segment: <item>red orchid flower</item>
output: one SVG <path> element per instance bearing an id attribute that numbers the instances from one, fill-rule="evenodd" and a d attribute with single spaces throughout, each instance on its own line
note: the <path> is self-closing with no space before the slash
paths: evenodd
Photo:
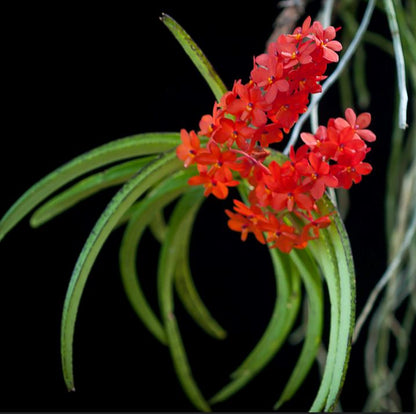
<path id="1" fill-rule="evenodd" d="M 246 241 L 248 233 L 252 232 L 260 243 L 265 244 L 265 240 L 262 231 L 262 226 L 267 222 L 261 210 L 256 206 L 249 207 L 240 201 L 238 200 L 233 200 L 235 205 L 234 206 L 235 213 L 229 210 L 224 210 L 230 219 L 228 222 L 229 229 L 241 232 L 241 241 Z"/>
<path id="2" fill-rule="evenodd" d="M 216 171 L 210 172 L 206 166 L 202 165 L 198 165 L 199 175 L 192 177 L 188 180 L 188 185 L 203 185 L 205 189 L 204 193 L 205 197 L 211 194 L 220 199 L 224 199 L 227 198 L 229 192 L 228 187 L 238 186 L 239 182 L 231 178 L 224 176 L 227 174 L 215 174 Z"/>
<path id="3" fill-rule="evenodd" d="M 349 126 L 353 129 L 355 134 L 359 137 L 368 142 L 372 142 L 376 140 L 376 137 L 374 133 L 366 128 L 368 127 L 371 122 L 371 114 L 367 112 L 361 114 L 357 117 L 355 113 L 350 107 L 345 110 L 345 119 L 340 117 L 335 119 L 335 125 L 338 129 L 342 129 Z"/>
<path id="4" fill-rule="evenodd" d="M 184 165 L 186 169 L 190 164 L 195 163 L 195 157 L 201 153 L 200 142 L 199 138 L 193 130 L 188 133 L 184 128 L 180 132 L 182 143 L 177 147 L 176 152 L 178 158 L 184 161 Z"/>
<path id="5" fill-rule="evenodd" d="M 267 233 L 267 242 L 271 244 L 270 248 L 279 248 L 282 252 L 287 253 L 291 251 L 294 246 L 298 244 L 300 240 L 299 235 L 295 233 L 295 227 L 286 224 L 281 220 L 279 220 L 274 214 L 269 214 L 268 219 L 268 223 L 263 227 Z"/>
<path id="6" fill-rule="evenodd" d="M 265 125 L 267 121 L 267 117 L 265 111 L 270 108 L 270 104 L 264 99 L 261 89 L 252 83 L 245 85 L 237 82 L 235 88 L 239 98 L 235 99 L 231 104 L 227 106 L 227 112 L 238 117 L 243 121 L 250 123 L 257 127 Z"/>
<path id="7" fill-rule="evenodd" d="M 279 92 L 287 92 L 289 89 L 289 84 L 287 80 L 283 78 L 283 63 L 274 56 L 267 55 L 266 61 L 260 66 L 254 68 L 251 73 L 251 78 L 257 86 L 266 91 L 264 97 L 267 102 L 273 102 Z"/>
<path id="8" fill-rule="evenodd" d="M 316 20 L 313 24 L 311 29 L 315 36 L 315 40 L 316 44 L 320 49 L 322 53 L 322 57 L 329 62 L 338 62 L 339 58 L 338 54 L 336 52 L 342 50 L 342 46 L 340 42 L 333 40 L 336 35 L 336 30 L 332 25 L 325 29 L 324 30 L 321 23 Z"/>
<path id="9" fill-rule="evenodd" d="M 313 198 L 316 200 L 320 199 L 323 195 L 327 187 L 335 187 L 338 185 L 338 181 L 336 177 L 331 173 L 330 169 L 330 165 L 315 153 L 311 152 L 308 158 L 309 162 L 307 168 L 303 169 L 302 174 L 307 177 L 301 182 L 305 185 L 311 184 L 310 190 L 309 190 Z"/>

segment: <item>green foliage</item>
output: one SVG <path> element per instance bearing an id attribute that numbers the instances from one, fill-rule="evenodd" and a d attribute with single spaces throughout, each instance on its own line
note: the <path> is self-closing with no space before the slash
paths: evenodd
<path id="1" fill-rule="evenodd" d="M 273 266 L 276 286 L 275 304 L 269 323 L 257 344 L 230 376 L 230 381 L 207 402 L 194 379 L 179 329 L 179 322 L 175 316 L 174 299 L 175 290 L 189 313 L 205 332 L 219 339 L 226 338 L 226 332 L 213 318 L 201 299 L 194 284 L 189 263 L 189 253 L 193 224 L 204 198 L 201 189 L 188 186 L 187 180 L 193 174 L 192 167 L 186 172 L 173 151 L 180 141 L 178 133 L 153 133 L 136 135 L 108 143 L 74 159 L 47 176 L 28 190 L 9 210 L 0 222 L 0 239 L 30 212 L 44 202 L 33 214 L 31 221 L 32 227 L 37 227 L 102 189 L 117 185 L 121 186 L 99 218 L 86 241 L 75 266 L 67 292 L 62 319 L 61 346 L 63 372 L 68 389 L 74 389 L 72 348 L 77 312 L 84 288 L 93 265 L 105 242 L 116 227 L 126 224 L 119 256 L 121 278 L 128 299 L 141 321 L 158 340 L 169 348 L 175 370 L 185 392 L 197 410 L 210 411 L 210 405 L 225 400 L 248 384 L 276 355 L 286 342 L 295 325 L 303 298 L 307 309 L 303 347 L 283 390 L 277 390 L 276 410 L 293 397 L 307 376 L 317 356 L 319 348 L 327 343 L 323 337 L 324 305 L 324 289 L 328 290 L 330 302 L 330 329 L 325 367 L 315 400 L 311 404 L 311 411 L 330 411 L 335 408 L 345 379 L 351 347 L 355 314 L 355 273 L 349 240 L 341 218 L 333 202 L 326 195 L 318 204 L 323 214 L 331 214 L 332 224 L 322 231 L 319 239 L 310 242 L 305 250 L 295 250 L 288 254 L 269 249 Z M 139 244 L 144 232 L 149 227 L 161 245 L 157 280 L 161 318 L 152 310 L 140 286 Z M 161 19 L 177 39 L 203 76 L 218 100 L 227 89 L 202 52 L 182 27 L 166 14 Z M 406 155 L 400 148 L 402 137 L 398 134 L 399 146 L 394 150 L 390 168 L 394 181 L 389 183 L 387 206 L 390 211 L 396 208 L 395 183 L 414 173 L 414 162 L 406 158 L 410 168 L 398 171 L 400 162 Z M 359 88 L 365 83 L 363 50 L 359 49 L 355 62 L 355 85 Z M 411 329 L 416 315 L 410 304 L 404 324 L 408 333 Z M 163 213 L 166 206 L 179 198 L 168 221 L 164 222 Z M 411 67 L 414 75 L 414 52 L 405 48 L 405 56 L 413 63 Z M 86 174 L 91 174 L 64 190 L 65 185 Z M 367 41 L 377 43 L 381 39 L 368 33 Z M 353 19 L 349 9 L 345 9 L 344 22 Z M 119 164 L 92 174 L 94 170 L 113 163 Z M 388 220 L 387 225 L 389 235 L 394 227 L 394 221 Z M 415 267 L 414 259 L 408 259 L 408 268 L 413 271 Z M 414 286 L 409 286 L 408 296 L 414 299 Z M 241 183 L 240 189 L 243 199 L 246 190 L 245 183 Z M 407 19 L 399 7 L 397 19 Z M 404 350 L 397 371 L 403 366 L 405 359 Z M 394 244 L 391 248 L 392 258 L 399 248 Z M 408 27 L 407 38 L 415 35 Z M 392 311 L 384 307 L 381 316 Z M 391 53 L 390 44 L 382 46 Z M 367 104 L 369 98 L 364 96 L 362 104 Z M 382 324 L 383 319 L 379 316 L 377 323 Z M 408 213 L 405 222 L 411 222 Z"/>

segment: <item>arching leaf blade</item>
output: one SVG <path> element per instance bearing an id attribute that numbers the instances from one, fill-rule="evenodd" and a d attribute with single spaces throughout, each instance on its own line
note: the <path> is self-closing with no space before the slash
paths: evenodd
<path id="1" fill-rule="evenodd" d="M 156 212 L 155 213 L 153 218 L 149 225 L 149 228 L 151 232 L 155 238 L 160 243 L 162 243 L 165 237 L 167 229 L 163 212 L 162 208 Z"/>
<path id="2" fill-rule="evenodd" d="M 324 196 L 318 203 L 319 209 L 324 214 L 332 213 L 332 224 L 327 228 L 322 230 L 319 240 L 314 241 L 311 245 L 311 250 L 320 263 L 328 288 L 331 305 L 331 325 L 327 361 L 318 394 L 312 406 L 310 411 L 332 411 L 337 403 L 345 377 L 348 364 L 354 325 L 355 311 L 355 275 L 351 250 L 348 237 L 341 218 L 328 197 Z"/>
<path id="3" fill-rule="evenodd" d="M 331 386 L 325 408 L 326 411 L 332 411 L 337 403 L 345 380 L 350 354 L 353 334 L 355 323 L 355 272 L 351 248 L 348 236 L 343 221 L 339 215 L 335 214 L 333 219 L 334 223 L 327 230 L 335 251 L 340 277 L 340 327 L 338 340 L 337 353 L 335 360 L 335 365 L 331 383 Z M 321 202 L 326 204 L 328 210 L 331 208 L 331 202 L 326 196 Z"/>
<path id="4" fill-rule="evenodd" d="M 223 339 L 227 336 L 226 332 L 212 316 L 202 300 L 197 290 L 193 280 L 190 265 L 189 249 L 192 230 L 192 224 L 182 230 L 183 234 L 180 247 L 179 245 L 179 254 L 175 272 L 175 284 L 176 290 L 181 301 L 185 308 L 196 323 L 208 334 L 218 339 Z"/>
<path id="5" fill-rule="evenodd" d="M 274 407 L 275 410 L 279 409 L 282 404 L 292 398 L 304 380 L 311 368 L 316 356 L 319 345 L 321 342 L 323 323 L 323 294 L 322 283 L 318 266 L 316 262 L 311 258 L 306 250 L 294 250 L 289 254 L 297 268 L 305 285 L 308 303 L 308 310 L 307 325 L 304 342 L 300 356 L 282 393 Z"/>
<path id="6" fill-rule="evenodd" d="M 293 319 L 300 303 L 300 297 L 294 293 L 299 291 L 298 285 L 299 279 L 295 273 L 293 281 L 291 275 L 293 268 L 289 257 L 279 251 L 273 249 L 269 249 L 269 253 L 271 257 L 274 272 L 276 291 L 276 297 L 274 309 L 268 326 L 259 342 L 239 367 L 230 376 L 234 378 L 239 376 L 248 366 L 260 356 L 268 353 L 270 359 L 273 355 L 270 354 L 269 342 L 276 344 L 282 344 L 288 335 L 287 329 L 283 329 L 284 323 L 291 325 L 292 317 L 287 317 L 287 313 L 294 312 Z M 242 199 L 247 203 L 249 189 L 247 184 L 238 187 Z M 294 307 L 285 305 L 290 303 L 291 297 L 299 300 Z M 276 157 L 284 156 L 279 153 L 275 153 Z"/>
<path id="7" fill-rule="evenodd" d="M 135 211 L 131 216 L 123 235 L 119 253 L 119 260 L 121 279 L 127 297 L 137 315 L 153 336 L 166 346 L 167 342 L 166 334 L 162 324 L 149 304 L 141 287 L 138 274 L 138 265 L 137 254 L 140 241 L 145 230 L 157 212 L 166 205 L 174 200 L 190 187 L 187 182 L 193 172 L 191 171 L 181 171 L 164 180 L 158 185 L 150 191 L 148 195 L 135 206 Z"/>
<path id="8" fill-rule="evenodd" d="M 286 339 L 295 320 L 299 309 L 301 296 L 300 293 L 299 274 L 293 266 L 289 257 L 276 249 L 269 249 L 273 264 L 276 286 L 276 297 L 274 309 L 269 323 L 262 337 L 256 346 L 250 353 L 238 369 L 233 372 L 232 377 L 237 377 L 247 371 L 251 371 L 253 366 L 257 366 L 262 359 L 261 365 L 264 366 L 275 354 Z"/>
<path id="9" fill-rule="evenodd" d="M 178 160 L 173 150 L 163 154 L 156 160 L 148 165 L 137 175 L 131 179 L 116 193 L 98 220 L 90 234 L 79 256 L 70 281 L 65 300 L 61 326 L 61 353 L 64 378 L 69 389 L 74 389 L 72 357 L 72 348 L 75 323 L 80 300 L 90 271 L 104 243 L 119 220 L 129 207 L 150 187 L 162 178 L 182 168 L 182 162 Z"/>
<path id="10" fill-rule="evenodd" d="M 171 17 L 163 12 L 161 19 L 162 21 L 175 37 L 201 74 L 202 75 L 212 91 L 218 102 L 227 91 L 227 89 L 209 61 L 201 50 L 185 30 Z"/>
<path id="11" fill-rule="evenodd" d="M 153 155 L 148 157 L 143 157 L 122 163 L 87 177 L 50 199 L 35 211 L 30 220 L 31 227 L 38 227 L 43 224 L 72 207 L 81 201 L 91 196 L 104 189 L 121 184 L 130 178 L 142 168 L 146 164 L 154 159 Z"/>
<path id="12" fill-rule="evenodd" d="M 260 372 L 275 355 L 285 341 L 295 321 L 298 312 L 301 296 L 299 275 L 288 257 L 276 249 L 269 249 L 273 263 L 277 289 L 277 295 L 274 310 L 269 323 L 263 335 L 255 347 L 248 356 L 232 375 L 232 381 L 215 394 L 210 400 L 211 403 L 217 403 L 225 400 L 245 386 L 256 375 Z"/>
<path id="13" fill-rule="evenodd" d="M 322 274 L 325 280 L 329 294 L 330 304 L 330 327 L 328 351 L 324 371 L 318 391 L 317 395 L 310 409 L 311 412 L 319 412 L 323 410 L 325 406 L 331 385 L 331 380 L 333 372 L 340 326 L 340 285 L 338 267 L 336 261 L 336 257 L 333 246 L 328 237 L 326 229 L 322 229 L 320 233 L 319 239 L 312 241 L 308 244 L 308 249 L 310 249 L 316 259 L 319 263 L 321 268 Z"/>
<path id="14" fill-rule="evenodd" d="M 57 190 L 74 179 L 95 169 L 114 162 L 143 155 L 156 154 L 176 147 L 180 142 L 180 133 L 145 133 L 119 139 L 103 145 L 85 153 L 77 157 L 50 173 L 31 187 L 13 204 L 0 221 L 0 240 L 23 218 L 33 209 Z"/>
<path id="15" fill-rule="evenodd" d="M 169 221 L 167 234 L 160 254 L 158 270 L 158 286 L 159 302 L 163 320 L 167 335 L 169 347 L 176 372 L 186 394 L 190 400 L 198 410 L 205 411 L 210 411 L 209 405 L 203 396 L 196 383 L 193 377 L 179 330 L 174 312 L 174 277 L 175 267 L 177 262 L 184 228 L 192 225 L 193 220 L 193 216 L 198 210 L 204 198 L 203 193 L 200 188 L 195 188 L 188 191 L 178 202 Z"/>

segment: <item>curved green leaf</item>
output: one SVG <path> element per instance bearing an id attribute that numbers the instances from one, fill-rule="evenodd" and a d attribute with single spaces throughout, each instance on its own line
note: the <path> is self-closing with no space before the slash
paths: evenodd
<path id="1" fill-rule="evenodd" d="M 192 226 L 193 217 L 197 212 L 204 197 L 200 188 L 196 188 L 190 190 L 180 199 L 175 208 L 169 221 L 168 230 L 160 255 L 158 270 L 158 283 L 159 303 L 165 328 L 167 335 L 169 347 L 176 372 L 184 390 L 190 400 L 197 409 L 204 411 L 210 411 L 210 408 L 198 387 L 193 377 L 182 341 L 174 313 L 174 296 L 173 291 L 175 267 L 179 256 L 181 241 L 183 237 L 184 231 L 188 226 Z"/>
<path id="2" fill-rule="evenodd" d="M 334 363 L 337 350 L 336 349 L 340 326 L 340 285 L 338 269 L 335 253 L 332 244 L 329 239 L 326 230 L 322 229 L 318 240 L 310 242 L 308 246 L 319 263 L 321 268 L 322 274 L 326 282 L 330 301 L 330 327 L 328 351 L 324 371 L 319 389 L 314 401 L 310 409 L 313 412 L 318 412 L 323 410 L 326 402 L 331 384 L 331 379 L 333 372 Z"/>
<path id="3" fill-rule="evenodd" d="M 161 19 L 164 24 L 165 24 L 175 37 L 206 81 L 211 89 L 216 99 L 219 101 L 223 95 L 227 92 L 227 89 L 207 58 L 193 40 L 181 26 L 171 17 L 163 12 Z"/>
<path id="4" fill-rule="evenodd" d="M 299 274 L 293 267 L 289 257 L 276 249 L 269 249 L 273 264 L 277 290 L 276 300 L 274 310 L 269 323 L 262 337 L 258 343 L 248 356 L 232 375 L 234 379 L 211 398 L 209 402 L 216 403 L 225 400 L 235 393 L 248 383 L 273 357 L 278 351 L 286 339 L 295 321 L 299 307 L 301 295 Z"/>
<path id="5" fill-rule="evenodd" d="M 187 181 L 190 178 L 192 171 L 180 171 L 180 172 L 163 181 L 150 192 L 145 199 L 141 201 L 135 206 L 135 210 L 130 218 L 122 239 L 119 254 L 119 260 L 122 283 L 127 296 L 133 308 L 138 316 L 151 333 L 163 344 L 167 344 L 166 334 L 162 326 L 145 297 L 139 281 L 137 269 L 137 250 L 142 236 L 146 228 L 152 220 L 155 214 L 189 188 Z"/>
<path id="6" fill-rule="evenodd" d="M 308 303 L 308 315 L 307 326 L 304 343 L 300 356 L 292 373 L 278 401 L 273 408 L 277 410 L 283 403 L 291 398 L 299 388 L 309 371 L 315 359 L 321 341 L 323 322 L 323 296 L 322 283 L 317 263 L 314 262 L 306 250 L 294 250 L 289 254 L 297 268 L 305 285 Z"/>
<path id="7" fill-rule="evenodd" d="M 335 208 L 326 195 L 319 201 L 318 205 L 323 214 L 333 213 L 333 223 L 327 228 L 322 230 L 319 239 L 310 243 L 310 248 L 316 258 L 319 262 L 328 287 L 331 305 L 331 324 L 327 359 L 323 376 L 317 396 L 310 411 L 330 411 L 334 409 L 339 397 L 345 377 L 348 364 L 354 326 L 355 310 L 355 275 L 351 250 L 348 237 L 341 219 Z"/>
<path id="8" fill-rule="evenodd" d="M 159 153 L 176 147 L 180 141 L 180 133 L 147 133 L 132 136 L 116 140 L 96 148 L 75 158 L 52 172 L 28 189 L 12 206 L 3 217 L 0 222 L 0 240 L 25 216 L 34 208 L 57 190 L 72 180 L 86 173 L 95 169 L 114 162 L 143 155 Z"/>
<path id="9" fill-rule="evenodd" d="M 137 259 L 137 248 L 145 228 L 155 224 L 155 219 L 164 221 L 158 224 L 159 228 L 153 231 L 158 236 L 158 240 L 162 243 L 168 230 L 163 217 L 163 209 L 174 197 L 177 190 L 184 191 L 189 188 L 187 181 L 194 173 L 193 169 L 178 173 L 168 180 L 164 181 L 148 194 L 146 198 L 133 206 L 134 210 L 129 217 L 129 224 L 124 234 L 120 251 L 120 266 L 123 283 L 128 297 L 133 307 L 140 318 L 149 329 L 162 343 L 166 343 L 165 335 L 156 317 L 145 299 L 141 289 L 136 269 Z M 187 233 L 183 235 L 182 244 L 175 273 L 175 286 L 180 299 L 191 316 L 208 334 L 220 339 L 225 338 L 226 332 L 212 317 L 202 301 L 193 282 L 189 264 L 189 241 L 192 229 L 189 225 Z"/>
<path id="10" fill-rule="evenodd" d="M 51 199 L 35 211 L 30 220 L 31 227 L 38 227 L 67 210 L 86 198 L 104 189 L 123 183 L 139 171 L 141 167 L 153 160 L 155 156 L 143 157 L 122 163 L 95 174 L 91 175 L 75 184 Z"/>
<path id="11" fill-rule="evenodd" d="M 211 315 L 199 295 L 194 284 L 190 268 L 189 247 L 192 230 L 192 222 L 188 227 L 182 230 L 183 234 L 180 247 L 179 245 L 179 253 L 175 275 L 175 285 L 178 295 L 187 311 L 201 328 L 210 335 L 219 339 L 224 339 L 226 336 L 226 332 Z"/>
<path id="12" fill-rule="evenodd" d="M 182 162 L 178 160 L 174 151 L 170 151 L 161 155 L 158 159 L 150 163 L 120 189 L 112 199 L 98 220 L 90 234 L 79 256 L 70 281 L 65 300 L 61 328 L 61 353 L 64 378 L 68 388 L 73 389 L 72 343 L 76 318 L 79 304 L 87 278 L 95 260 L 104 243 L 120 219 L 129 207 L 151 186 L 161 179 L 182 168 Z"/>
<path id="13" fill-rule="evenodd" d="M 325 408 L 325 411 L 332 411 L 337 403 L 345 378 L 348 365 L 355 322 L 355 273 L 351 248 L 344 224 L 339 215 L 337 214 L 333 217 L 334 223 L 327 229 L 330 239 L 333 244 L 340 275 L 340 327 L 337 346 L 337 354 L 335 360 L 334 372 L 332 376 L 331 385 Z M 328 198 L 324 198 L 321 203 L 326 204 L 327 209 L 330 208 L 330 202 Z"/>
<path id="14" fill-rule="evenodd" d="M 151 232 L 155 238 L 160 243 L 162 243 L 165 237 L 167 229 L 163 212 L 162 208 L 154 213 L 154 216 L 152 220 L 149 225 L 149 228 Z"/>

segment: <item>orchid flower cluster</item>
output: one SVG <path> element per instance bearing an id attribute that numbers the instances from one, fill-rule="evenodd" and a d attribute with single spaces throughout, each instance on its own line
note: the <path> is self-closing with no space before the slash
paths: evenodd
<path id="1" fill-rule="evenodd" d="M 177 148 L 177 157 L 184 161 L 185 168 L 195 163 L 199 174 L 190 178 L 189 185 L 203 185 L 205 197 L 211 194 L 220 199 L 225 199 L 229 193 L 229 187 L 237 186 L 240 182 L 236 177 L 237 173 L 249 183 L 248 205 L 234 199 L 234 211 L 226 210 L 230 229 L 241 232 L 241 240 L 246 240 L 248 234 L 252 232 L 258 241 L 288 253 L 293 248 L 305 248 L 309 240 L 319 237 L 319 229 L 330 225 L 330 217 L 320 213 L 316 203 L 324 194 L 327 188 L 350 188 L 352 184 L 360 182 L 362 176 L 370 173 L 373 167 L 364 160 L 370 149 L 366 144 L 376 139 L 375 134 L 367 128 L 371 121 L 371 114 L 364 113 L 357 116 L 351 108 L 345 110 L 345 118 L 330 119 L 326 126 L 319 126 L 315 134 L 301 133 L 302 145 L 298 148 L 291 147 L 289 158 L 281 164 L 271 157 L 270 144 L 279 143 L 306 110 L 310 94 L 322 92 L 320 81 L 326 78 L 324 74 L 328 64 L 339 61 L 337 52 L 342 49 L 341 43 L 335 40 L 337 30 L 332 26 L 324 29 L 321 23 L 308 17 L 292 34 L 282 35 L 273 43 L 269 45 L 267 52 L 254 58 L 254 63 L 249 82 L 245 84 L 240 80 L 236 81 L 232 89 L 223 95 L 219 102 L 215 102 L 212 114 L 203 115 L 199 123 L 199 132 L 181 130 L 181 143 Z"/>

